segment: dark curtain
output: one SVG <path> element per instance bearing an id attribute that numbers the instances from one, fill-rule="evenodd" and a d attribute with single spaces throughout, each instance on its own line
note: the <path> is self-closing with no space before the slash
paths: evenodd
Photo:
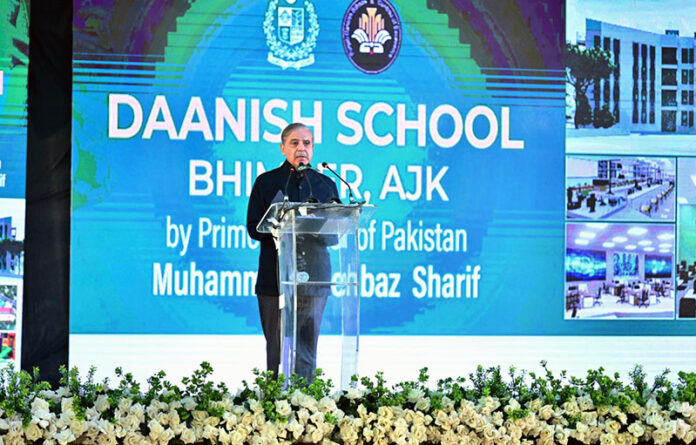
<path id="1" fill-rule="evenodd" d="M 28 80 L 28 122 L 25 255 L 24 297 L 21 362 L 22 369 L 30 370 L 39 366 L 41 378 L 57 385 L 59 378 L 59 366 L 68 362 L 70 226 L 70 204 L 71 88 L 72 6 L 71 0 L 31 0 L 30 5 L 30 38 Z"/>

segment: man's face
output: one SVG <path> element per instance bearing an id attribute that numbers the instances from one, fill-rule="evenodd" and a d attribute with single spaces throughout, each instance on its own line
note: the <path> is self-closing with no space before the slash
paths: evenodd
<path id="1" fill-rule="evenodd" d="M 307 128 L 297 128 L 291 132 L 280 146 L 282 154 L 284 155 L 289 163 L 295 167 L 302 163 L 306 165 L 310 164 L 313 153 L 314 144 L 313 143 L 313 133 Z"/>

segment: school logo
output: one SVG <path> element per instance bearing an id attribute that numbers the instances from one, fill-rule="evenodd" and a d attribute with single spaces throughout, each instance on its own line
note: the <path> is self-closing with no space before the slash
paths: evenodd
<path id="1" fill-rule="evenodd" d="M 342 38 L 344 50 L 352 64 L 362 72 L 370 74 L 378 74 L 389 68 L 395 60 L 399 52 L 402 36 L 401 22 L 395 9 L 388 0 L 354 0 L 349 7 L 343 18 L 342 27 Z"/>
<path id="2" fill-rule="evenodd" d="M 319 32 L 318 20 L 314 5 L 308 0 L 269 0 L 263 23 L 263 29 L 269 49 L 267 61 L 284 69 L 291 68 L 299 69 L 314 63 L 314 56 L 312 52 L 315 46 Z"/>

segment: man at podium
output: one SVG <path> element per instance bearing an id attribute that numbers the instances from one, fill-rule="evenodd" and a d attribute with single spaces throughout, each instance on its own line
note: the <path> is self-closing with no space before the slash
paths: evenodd
<path id="1" fill-rule="evenodd" d="M 262 327 L 266 342 L 267 369 L 277 374 L 280 361 L 281 347 L 278 271 L 278 255 L 272 234 L 257 232 L 257 226 L 272 203 L 286 199 L 291 202 L 329 202 L 333 199 L 338 199 L 338 192 L 334 182 L 311 167 L 314 145 L 313 132 L 302 123 L 292 123 L 282 131 L 280 149 L 285 160 L 281 166 L 258 176 L 253 186 L 248 205 L 247 227 L 250 237 L 260 242 L 259 266 L 255 291 L 257 296 Z M 317 341 L 322 317 L 331 286 L 298 286 L 296 332 L 295 373 L 311 382 L 316 366 Z M 298 239 L 297 258 L 297 269 L 307 273 L 310 281 L 331 281 L 331 273 L 326 241 L 319 237 L 307 236 Z"/>

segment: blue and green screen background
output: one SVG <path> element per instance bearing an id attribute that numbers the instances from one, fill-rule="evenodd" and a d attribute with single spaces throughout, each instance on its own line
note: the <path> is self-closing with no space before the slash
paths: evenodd
<path id="1" fill-rule="evenodd" d="M 398 298 L 363 297 L 361 301 L 361 335 L 687 335 L 689 327 L 674 321 L 637 320 L 580 322 L 564 319 L 564 170 L 565 74 L 561 57 L 565 34 L 563 4 L 517 1 L 513 9 L 462 1 L 392 0 L 403 28 L 400 53 L 389 69 L 377 75 L 363 74 L 352 65 L 342 48 L 341 23 L 350 1 L 314 1 L 320 30 L 313 53 L 316 62 L 299 70 L 271 65 L 262 24 L 268 4 L 264 1 L 192 0 L 182 5 L 159 1 L 137 6 L 113 0 L 74 1 L 73 174 L 71 245 L 71 334 L 259 334 L 258 307 L 253 291 L 223 296 L 153 295 L 153 263 L 172 263 L 173 269 L 188 270 L 192 261 L 198 270 L 256 271 L 259 249 L 216 249 L 191 246 L 184 256 L 167 246 L 167 216 L 173 223 L 194 224 L 202 217 L 229 224 L 245 225 L 248 187 L 254 180 L 257 161 L 268 171 L 283 162 L 278 143 L 252 140 L 251 101 L 286 100 L 289 108 L 273 113 L 287 122 L 292 122 L 292 101 L 300 101 L 302 115 L 314 115 L 313 102 L 322 102 L 321 142 L 316 140 L 313 163 L 356 164 L 363 176 L 359 191 L 378 207 L 376 246 L 359 254 L 369 273 L 399 273 Z M 361 112 L 348 115 L 362 123 L 367 109 L 374 103 L 405 104 L 408 119 L 416 119 L 418 105 L 426 105 L 426 120 L 439 105 L 452 105 L 463 116 L 476 105 L 488 106 L 500 118 L 503 107 L 509 108 L 510 138 L 524 141 L 524 149 L 503 149 L 500 134 L 488 149 L 474 148 L 464 136 L 453 148 L 437 147 L 428 131 L 425 146 L 419 146 L 415 131 L 407 130 L 405 146 L 396 145 L 396 112 L 375 117 L 375 133 L 394 135 L 394 143 L 377 147 L 365 137 L 350 147 L 337 142 L 338 133 L 353 134 L 336 119 L 339 105 L 350 100 L 361 104 Z M 207 141 L 200 132 L 190 132 L 185 140 L 171 140 L 165 131 L 155 131 L 151 139 L 143 139 L 143 130 L 156 96 L 165 96 L 178 130 L 192 97 L 199 97 L 215 134 L 215 100 L 222 97 L 236 116 L 237 100 L 246 100 L 246 138 L 240 141 L 228 128 L 223 141 Z M 382 251 L 379 234 L 384 220 L 400 228 L 419 225 L 467 230 L 466 252 Z M 440 274 L 456 274 L 480 265 L 478 298 L 418 298 L 413 295 L 413 269 L 427 265 Z M 193 196 L 189 193 L 190 160 L 224 161 L 226 175 L 234 173 L 235 162 L 240 162 L 241 192 L 228 183 L 221 195 Z M 398 170 L 407 193 L 417 188 L 409 166 L 431 167 L 433 175 L 446 167 L 441 184 L 449 200 L 436 193 L 413 200 L 391 193 L 380 200 L 380 191 L 391 165 Z M 108 138 L 109 94 L 133 95 L 143 108 L 143 127 L 132 138 Z M 476 118 L 473 131 L 481 138 L 490 130 L 486 119 Z M 118 109 L 121 128 L 132 122 L 133 115 L 126 106 Z M 444 136 L 452 134 L 452 121 L 443 117 L 438 128 Z M 259 131 L 280 132 L 260 114 Z"/>

